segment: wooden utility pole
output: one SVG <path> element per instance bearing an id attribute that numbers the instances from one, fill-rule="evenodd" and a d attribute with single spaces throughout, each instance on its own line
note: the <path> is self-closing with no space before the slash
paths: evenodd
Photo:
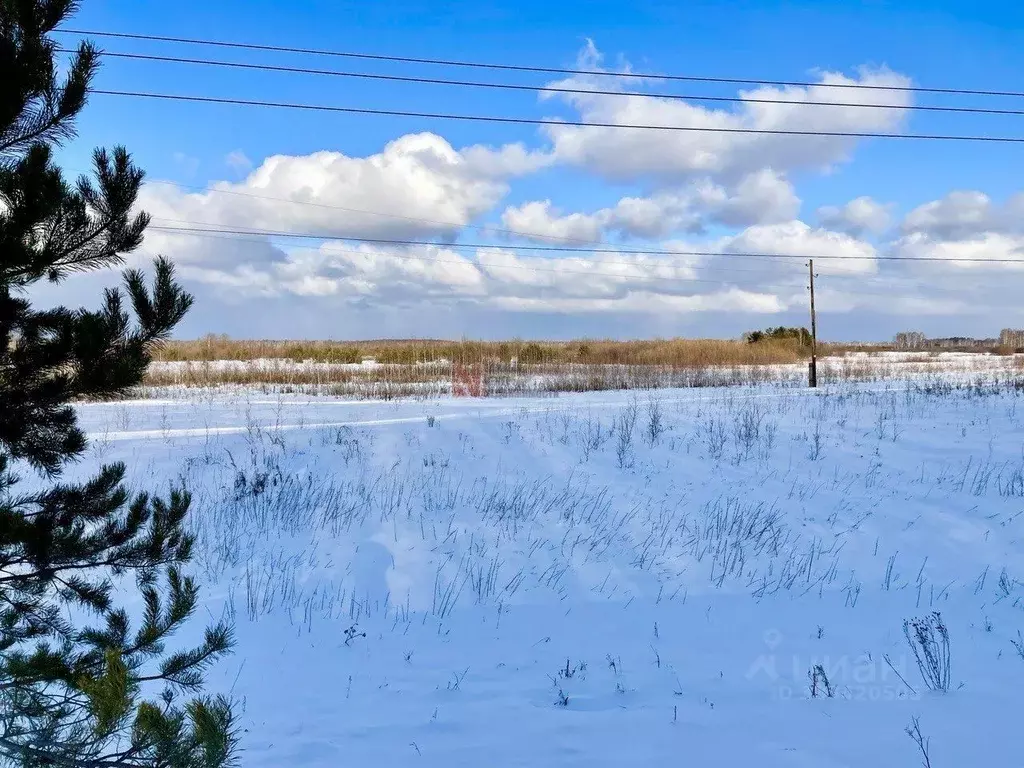
<path id="1" fill-rule="evenodd" d="M 817 387 L 816 346 L 816 317 L 815 304 L 813 259 L 809 259 L 810 295 L 811 337 L 811 359 L 809 365 L 809 387 L 813 388 Z"/>

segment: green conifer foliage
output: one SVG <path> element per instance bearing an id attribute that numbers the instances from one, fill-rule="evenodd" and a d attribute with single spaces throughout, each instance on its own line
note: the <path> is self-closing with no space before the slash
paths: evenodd
<path id="1" fill-rule="evenodd" d="M 33 309 L 27 290 L 36 282 L 72 280 L 83 272 L 117 265 L 141 243 L 149 217 L 134 210 L 143 175 L 123 148 L 93 152 L 94 174 L 70 182 L 53 162 L 53 148 L 74 135 L 75 118 L 84 107 L 100 54 L 89 42 L 80 44 L 64 70 L 59 69 L 53 31 L 77 10 L 72 0 L 0 0 L 0 766 L 158 766 L 170 768 L 212 768 L 232 764 L 238 731 L 227 699 L 201 693 L 207 666 L 229 650 L 233 639 L 226 623 L 209 627 L 199 645 L 172 651 L 168 641 L 196 611 L 198 586 L 180 569 L 190 558 L 193 541 L 183 526 L 191 498 L 185 489 L 174 490 L 167 498 L 126 492 L 124 464 L 105 465 L 94 478 L 82 483 L 61 482 L 62 468 L 82 456 L 87 444 L 71 405 L 77 398 L 112 398 L 140 383 L 154 345 L 167 338 L 193 301 L 175 281 L 171 263 L 158 258 L 150 285 L 139 270 L 125 270 L 122 289 L 105 291 L 99 309 Z M 139 591 L 143 608 L 132 617 L 117 601 L 138 604 L 130 590 Z M 31 491 L 22 490 L 26 473 L 40 476 Z"/>

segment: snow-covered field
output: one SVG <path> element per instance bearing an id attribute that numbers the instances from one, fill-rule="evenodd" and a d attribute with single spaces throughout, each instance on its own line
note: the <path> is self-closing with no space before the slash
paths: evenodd
<path id="1" fill-rule="evenodd" d="M 337 363 L 308 360 L 272 359 L 153 362 L 140 394 L 152 397 L 176 397 L 185 387 L 257 388 L 265 394 L 278 392 L 359 397 L 444 396 L 457 390 L 455 368 L 449 359 L 417 364 Z M 628 365 L 565 363 L 522 365 L 492 362 L 473 368 L 479 373 L 481 390 L 491 395 L 535 395 L 548 392 L 770 384 L 802 387 L 807 381 L 807 362 L 752 365 Z M 820 382 L 870 382 L 938 378 L 988 382 L 1018 377 L 1024 368 L 1024 355 L 999 355 L 988 353 L 890 351 L 886 352 L 849 352 L 820 358 L 818 370 Z"/>
<path id="2" fill-rule="evenodd" d="M 141 488 L 183 483 L 194 492 L 195 568 L 204 585 L 204 617 L 234 616 L 237 653 L 214 669 L 212 684 L 243 702 L 245 766 L 600 766 L 653 765 L 899 768 L 924 764 L 925 756 L 904 730 L 917 717 L 933 766 L 1024 766 L 1019 727 L 1024 683 L 1024 462 L 1024 401 L 1012 387 L 903 382 L 808 389 L 758 387 L 527 397 L 376 402 L 194 390 L 171 399 L 80 405 L 92 452 L 75 473 L 92 472 L 100 461 L 126 460 Z M 934 659 L 918 647 L 923 668 L 944 676 L 942 633 L 949 637 L 948 692 L 930 690 L 904 630 L 904 619 L 941 615 Z"/>

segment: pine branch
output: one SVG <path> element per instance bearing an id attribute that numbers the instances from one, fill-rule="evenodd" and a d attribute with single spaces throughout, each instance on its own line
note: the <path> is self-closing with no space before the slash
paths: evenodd
<path id="1" fill-rule="evenodd" d="M 155 346 L 167 338 L 192 305 L 192 297 L 176 282 L 171 262 L 159 257 L 150 286 L 139 270 L 126 270 L 123 288 L 105 292 L 98 309 L 33 309 L 29 289 L 40 280 L 59 281 L 86 270 L 115 266 L 140 245 L 150 217 L 135 209 L 144 175 L 123 147 L 93 152 L 93 173 L 70 184 L 54 161 L 53 146 L 74 135 L 76 118 L 85 105 L 99 55 L 91 43 L 81 43 L 64 75 L 59 75 L 50 33 L 78 8 L 74 0 L 0 0 L 0 277 L 0 543 L 0 762 L 39 768 L 219 768 L 233 763 L 238 731 L 227 699 L 201 697 L 179 704 L 174 691 L 201 689 L 208 666 L 233 646 L 229 626 L 211 626 L 199 647 L 167 650 L 170 638 L 195 614 L 199 587 L 177 569 L 191 558 L 193 540 L 184 526 L 191 499 L 185 490 L 173 490 L 167 498 L 126 492 L 124 465 L 105 466 L 87 483 L 56 482 L 65 464 L 80 457 L 87 444 L 71 403 L 78 397 L 115 397 L 141 382 Z M 115 603 L 130 575 L 145 604 L 140 626 L 131 628 L 127 611 Z M 33 494 L 17 495 L 18 478 L 9 468 L 19 460 L 41 475 L 49 486 Z M 99 613 L 96 626 L 81 626 L 77 605 Z M 142 699 L 144 689 L 161 693 L 157 704 Z"/>

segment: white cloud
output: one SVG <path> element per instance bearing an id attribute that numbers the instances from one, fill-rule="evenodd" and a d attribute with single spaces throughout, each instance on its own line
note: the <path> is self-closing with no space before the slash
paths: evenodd
<path id="1" fill-rule="evenodd" d="M 623 197 L 614 206 L 589 213 L 563 214 L 547 200 L 530 202 L 505 209 L 501 222 L 505 228 L 534 241 L 596 242 L 611 232 L 637 238 L 660 238 L 679 232 L 700 232 L 709 224 L 740 226 L 791 220 L 797 213 L 800 203 L 790 183 L 766 168 L 744 178 L 731 190 L 706 180 L 675 191 L 661 191 L 646 197 Z"/>
<path id="2" fill-rule="evenodd" d="M 1001 205 L 995 203 L 981 191 L 954 191 L 941 198 L 919 206 L 906 215 L 901 226 L 903 233 L 892 245 L 894 255 L 912 258 L 938 259 L 954 267 L 978 270 L 991 269 L 1024 269 L 1024 194 L 1014 195 Z M 972 262 L 968 259 L 1002 259 L 1012 263 Z M 929 267 L 919 264 L 919 269 Z"/>
<path id="3" fill-rule="evenodd" d="M 388 143 L 381 152 L 365 157 L 351 157 L 338 152 L 323 151 L 304 156 L 270 156 L 241 183 L 218 182 L 208 192 L 189 194 L 165 185 L 147 185 L 140 197 L 140 206 L 151 213 L 159 224 L 182 221 L 199 222 L 220 226 L 302 232 L 327 236 L 353 236 L 407 238 L 430 236 L 450 237 L 496 205 L 508 191 L 507 177 L 533 168 L 529 153 L 514 145 L 497 150 L 476 146 L 461 153 L 436 134 L 409 134 Z"/>
<path id="4" fill-rule="evenodd" d="M 604 217 L 601 212 L 592 215 L 577 213 L 562 216 L 549 200 L 529 202 L 519 206 L 507 208 L 502 215 L 502 226 L 522 235 L 527 239 L 544 242 L 553 240 L 557 241 L 590 243 L 600 241 L 605 224 Z"/>
<path id="5" fill-rule="evenodd" d="M 1000 215 L 987 195 L 977 191 L 954 191 L 941 199 L 929 202 L 914 209 L 905 217 L 902 227 L 905 232 L 926 234 L 944 240 L 955 240 L 979 234 L 990 229 L 1001 229 Z"/>
<path id="6" fill-rule="evenodd" d="M 947 240 L 922 232 L 915 232 L 898 239 L 892 246 L 893 254 L 900 257 L 916 259 L 938 259 L 953 267 L 978 270 L 1005 269 L 1018 270 L 1024 268 L 1024 233 L 982 232 Z M 999 259 L 1003 262 L 978 262 L 971 259 Z"/>
<path id="7" fill-rule="evenodd" d="M 457 148 L 433 132 L 401 136 L 367 157 L 326 150 L 303 156 L 278 155 L 253 164 L 239 150 L 224 157 L 226 179 L 198 195 L 164 184 L 147 185 L 140 204 L 166 225 L 195 221 L 223 227 L 308 232 L 323 238 L 323 245 L 297 248 L 269 238 L 196 238 L 152 230 L 133 264 L 158 252 L 173 256 L 187 285 L 201 295 L 202 312 L 214 315 L 223 306 L 287 334 L 302 313 L 308 330 L 344 317 L 343 333 L 408 335 L 439 332 L 505 336 L 526 327 L 546 333 L 544 314 L 562 313 L 551 336 L 597 328 L 625 333 L 611 318 L 633 318 L 632 333 L 677 332 L 664 318 L 705 313 L 788 313 L 780 322 L 806 311 L 805 258 L 815 258 L 824 313 L 856 312 L 857 325 L 891 315 L 1021 315 L 1012 280 L 963 280 L 963 268 L 972 267 L 972 278 L 995 266 L 962 261 L 976 257 L 1014 259 L 1011 269 L 1024 269 L 1024 194 L 997 203 L 979 191 L 958 191 L 920 206 L 904 216 L 890 242 L 892 208 L 866 195 L 817 210 L 817 226 L 799 220 L 801 201 L 792 183 L 801 170 L 827 171 L 850 158 L 859 138 L 596 128 L 564 125 L 543 127 L 535 145 L 519 142 L 493 147 L 478 144 Z M 646 96 L 597 94 L 613 81 L 582 77 L 564 82 L 588 93 L 548 97 L 544 108 L 573 120 L 763 130 L 889 132 L 906 119 L 910 96 L 897 91 L 828 88 L 828 84 L 907 85 L 907 77 L 882 69 L 863 69 L 850 76 L 827 72 L 811 87 L 757 88 L 739 93 L 744 102 L 726 107 Z M 493 223 L 499 211 L 502 226 L 541 244 L 602 242 L 628 238 L 650 241 L 650 249 L 793 255 L 796 259 L 582 253 L 540 256 L 495 246 L 470 252 L 454 245 L 467 226 Z M 515 178 L 545 171 L 543 191 L 512 207 L 502 205 Z M 602 194 L 609 205 L 580 209 L 561 182 L 583 176 L 589 200 Z M 338 241 L 337 237 L 439 240 L 445 244 L 397 248 Z M 884 109 L 811 105 L 809 101 L 883 103 Z M 879 254 L 937 258 L 944 262 L 880 262 Z M 269 322 L 253 306 L 290 308 Z M 619 87 L 656 90 L 662 86 L 627 78 Z M 589 44 L 583 66 L 599 68 L 599 53 Z M 195 171 L 192 158 L 177 158 L 183 172 Z M 763 104 L 757 99 L 785 99 L 797 104 Z M 624 182 L 626 189 L 599 186 L 601 181 Z"/>
<path id="8" fill-rule="evenodd" d="M 745 100 L 733 109 L 713 109 L 686 101 L 639 95 L 590 93 L 556 95 L 575 109 L 582 121 L 620 125 L 652 125 L 723 129 L 719 132 L 633 129 L 569 125 L 545 127 L 556 161 L 583 167 L 606 178 L 619 181 L 643 178 L 671 182 L 703 175 L 737 178 L 769 166 L 782 173 L 799 168 L 824 169 L 847 159 L 857 139 L 853 137 L 764 134 L 741 132 L 753 130 L 871 133 L 890 131 L 902 124 L 911 98 L 906 91 L 835 88 L 828 85 L 907 86 L 910 80 L 890 70 L 862 68 L 855 78 L 829 71 L 820 76 L 818 84 L 808 87 L 761 87 L 738 94 Z M 582 90 L 608 90 L 609 78 L 578 76 L 556 84 Z M 591 47 L 585 51 L 583 63 L 591 70 L 600 67 L 600 56 Z M 835 105 L 882 104 L 886 108 Z M 797 103 L 763 103 L 757 100 L 783 100 Z M 828 102 L 826 107 L 807 102 Z"/>
<path id="9" fill-rule="evenodd" d="M 742 178 L 731 193 L 721 186 L 705 183 L 698 186 L 695 205 L 699 211 L 716 223 L 736 227 L 783 222 L 796 218 L 801 203 L 791 183 L 770 168 L 764 168 Z"/>
<path id="10" fill-rule="evenodd" d="M 628 197 L 620 199 L 613 208 L 598 212 L 605 228 L 631 237 L 648 238 L 663 237 L 676 232 L 699 232 L 702 228 L 702 219 L 694 204 L 693 195 L 687 192 L 663 192 L 647 197 Z"/>
<path id="11" fill-rule="evenodd" d="M 842 231 L 857 238 L 866 234 L 879 235 L 887 229 L 891 221 L 890 206 L 882 204 L 867 196 L 862 196 L 852 200 L 841 206 L 824 206 L 818 209 L 817 215 L 822 227 Z"/>
<path id="12" fill-rule="evenodd" d="M 495 304 L 498 308 L 518 311 L 591 313 L 602 312 L 630 312 L 646 314 L 712 312 L 744 312 L 760 314 L 772 314 L 785 311 L 787 305 L 775 295 L 732 288 L 726 291 L 694 295 L 667 295 L 642 291 L 635 292 L 622 299 L 590 299 L 568 298 L 545 299 L 512 297 L 498 299 Z"/>
<path id="13" fill-rule="evenodd" d="M 506 144 L 497 149 L 482 145 L 473 145 L 460 151 L 468 165 L 479 175 L 497 178 L 505 178 L 524 175 L 538 171 L 554 163 L 554 158 L 549 152 L 528 149 L 521 143 Z"/>
<path id="14" fill-rule="evenodd" d="M 239 173 L 245 173 L 252 169 L 253 163 L 241 150 L 234 150 L 225 157 L 225 164 L 233 170 Z"/>
<path id="15" fill-rule="evenodd" d="M 822 259 L 820 266 L 834 273 L 864 274 L 876 272 L 878 268 L 877 252 L 874 246 L 843 233 L 812 227 L 801 221 L 795 220 L 777 224 L 753 226 L 736 235 L 723 240 L 721 250 L 733 253 L 781 254 Z M 791 264 L 793 260 L 779 260 Z"/>
<path id="16" fill-rule="evenodd" d="M 865 293 L 856 285 L 830 285 L 828 279 L 823 279 L 816 284 L 819 313 L 847 313 L 858 312 L 862 318 L 866 313 L 907 317 L 961 315 L 972 311 L 972 304 L 966 297 L 962 298 L 915 294 L 912 287 L 893 288 L 888 292 L 873 291 Z M 804 304 L 808 299 L 804 296 Z"/>
<path id="17" fill-rule="evenodd" d="M 502 248 L 479 249 L 472 257 L 458 249 L 441 246 L 414 246 L 398 249 L 366 245 L 354 246 L 333 241 L 314 249 L 274 250 L 279 258 L 261 263 L 184 264 L 180 274 L 191 283 L 204 285 L 221 295 L 227 293 L 242 297 L 286 297 L 331 299 L 341 306 L 347 304 L 396 307 L 418 307 L 469 304 L 495 311 L 555 312 L 656 314 L 663 311 L 687 312 L 726 311 L 771 313 L 783 311 L 788 304 L 772 290 L 759 284 L 754 289 L 735 279 L 708 280 L 699 278 L 695 259 L 638 255 L 628 253 L 549 257 L 521 254 Z"/>

